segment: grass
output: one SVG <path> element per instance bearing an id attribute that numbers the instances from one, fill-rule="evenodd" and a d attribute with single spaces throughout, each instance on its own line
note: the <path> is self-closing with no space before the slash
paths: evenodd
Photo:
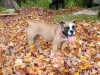
<path id="1" fill-rule="evenodd" d="M 23 1 L 21 5 L 23 5 L 20 7 L 33 7 L 31 6 L 38 7 L 49 8 L 50 1 L 48 0 L 35 0 L 33 1 L 30 0 L 26 1 L 26 3 L 23 3 Z"/>
<path id="2" fill-rule="evenodd" d="M 0 14 L 2 14 L 7 13 L 6 9 L 0 6 Z"/>
<path id="3" fill-rule="evenodd" d="M 5 7 L 4 9 L 1 5 L 0 8 L 0 12 L 3 11 L 5 11 Z"/>
<path id="4" fill-rule="evenodd" d="M 99 20 L 100 20 L 97 15 L 84 15 L 86 14 L 76 15 L 78 16 L 71 14 L 62 14 L 60 15 L 52 16 L 53 19 L 55 19 L 53 20 L 57 22 L 62 21 L 68 21 L 75 20 L 77 22 L 83 21 L 84 20 L 88 22 L 92 20 L 94 21 Z"/>

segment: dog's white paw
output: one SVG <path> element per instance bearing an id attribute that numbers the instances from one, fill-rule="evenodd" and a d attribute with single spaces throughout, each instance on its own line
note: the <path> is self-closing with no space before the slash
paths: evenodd
<path id="1" fill-rule="evenodd" d="M 57 51 L 53 51 L 52 53 L 51 51 L 50 58 L 53 58 L 61 55 L 61 53 Z"/>

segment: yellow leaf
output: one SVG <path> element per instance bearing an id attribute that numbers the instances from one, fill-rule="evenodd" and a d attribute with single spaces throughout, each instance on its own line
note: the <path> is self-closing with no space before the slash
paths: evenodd
<path id="1" fill-rule="evenodd" d="M 84 68 L 85 66 L 86 68 L 90 66 L 90 63 L 88 62 L 84 64 Z"/>
<path id="2" fill-rule="evenodd" d="M 83 62 L 87 62 L 89 58 L 88 56 L 80 56 L 81 61 Z"/>
<path id="3" fill-rule="evenodd" d="M 39 37 L 39 40 L 43 41 L 43 38 L 41 37 Z"/>
<path id="4" fill-rule="evenodd" d="M 27 67 L 27 71 L 30 73 L 33 73 L 34 69 L 33 67 Z"/>
<path id="5" fill-rule="evenodd" d="M 41 46 L 44 50 L 45 49 L 48 47 L 43 45 Z"/>
<path id="6" fill-rule="evenodd" d="M 2 27 L 4 25 L 1 21 L 0 23 L 0 27 Z"/>
<path id="7" fill-rule="evenodd" d="M 9 45 L 12 46 L 14 46 L 14 43 L 10 41 Z"/>
<path id="8" fill-rule="evenodd" d="M 91 52 L 93 55 L 97 53 L 97 51 L 93 48 L 92 47 Z"/>
<path id="9" fill-rule="evenodd" d="M 78 45 L 74 44 L 74 48 L 77 48 L 77 46 Z"/>
<path id="10" fill-rule="evenodd" d="M 87 23 L 82 24 L 85 26 L 89 26 L 91 24 Z"/>
<path id="11" fill-rule="evenodd" d="M 97 61 L 97 66 L 100 67 L 100 60 L 98 63 Z"/>
<path id="12" fill-rule="evenodd" d="M 30 45 L 30 52 L 34 52 L 36 49 L 37 48 L 33 45 Z"/>
<path id="13" fill-rule="evenodd" d="M 64 64 L 64 60 L 60 57 L 57 57 L 57 58 L 61 64 Z"/>
<path id="14" fill-rule="evenodd" d="M 32 58 L 29 56 L 25 56 L 24 59 L 26 61 L 32 61 Z"/>
<path id="15" fill-rule="evenodd" d="M 64 69 L 63 71 L 64 73 L 69 71 L 67 70 L 69 69 Z"/>
<path id="16" fill-rule="evenodd" d="M 48 75 L 54 75 L 54 72 L 52 72 Z"/>
<path id="17" fill-rule="evenodd" d="M 31 44 L 30 49 L 34 49 L 35 47 L 36 46 L 32 45 Z"/>
<path id="18" fill-rule="evenodd" d="M 88 62 L 79 67 L 82 69 L 86 69 L 90 67 L 90 63 Z"/>
<path id="19" fill-rule="evenodd" d="M 2 73 L 2 67 L 0 70 L 0 75 L 4 75 Z"/>
<path id="20" fill-rule="evenodd" d="M 25 57 L 24 58 L 25 61 L 32 61 L 31 53 L 27 53 Z"/>
<path id="21" fill-rule="evenodd" d="M 75 73 L 75 75 L 79 75 L 79 71 Z"/>
<path id="22" fill-rule="evenodd" d="M 13 27 L 10 29 L 16 30 L 17 28 L 18 27 Z"/>
<path id="23" fill-rule="evenodd" d="M 37 61 L 44 60 L 44 56 L 42 55 L 38 56 L 36 59 Z"/>
<path id="24" fill-rule="evenodd" d="M 22 59 L 18 58 L 15 60 L 15 66 L 21 66 L 21 68 L 24 68 L 25 67 L 25 63 L 23 63 Z"/>
<path id="25" fill-rule="evenodd" d="M 42 70 L 38 70 L 38 74 L 40 75 L 44 72 Z"/>
<path id="26" fill-rule="evenodd" d="M 3 56 L 0 56 L 0 62 L 3 63 L 5 59 Z"/>
<path id="27" fill-rule="evenodd" d="M 6 69 L 8 73 L 12 73 L 13 71 L 11 67 L 7 67 Z"/>

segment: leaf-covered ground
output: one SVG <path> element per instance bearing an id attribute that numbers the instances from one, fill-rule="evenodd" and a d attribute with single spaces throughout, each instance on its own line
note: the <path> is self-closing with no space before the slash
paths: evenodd
<path id="1" fill-rule="evenodd" d="M 66 49 L 62 51 L 59 46 L 57 54 L 57 56 L 52 58 L 50 58 L 51 43 L 45 42 L 47 41 L 42 38 L 39 38 L 40 42 L 38 46 L 30 45 L 32 46 L 27 45 L 26 40 L 27 42 L 27 36 L 26 32 L 28 25 L 26 21 L 28 20 L 43 21 L 50 23 L 54 22 L 52 18 L 50 18 L 50 15 L 53 15 L 58 14 L 58 10 L 57 12 L 50 10 L 45 10 L 43 15 L 38 14 L 38 9 L 36 8 L 28 8 L 22 13 L 16 16 L 6 16 L 0 17 L 0 75 L 100 75 L 100 22 L 92 23 L 92 21 L 91 21 L 88 23 L 84 22 L 86 21 L 76 23 L 77 27 L 77 32 L 75 38 L 75 42 L 73 46 L 71 44 L 67 43 L 66 45 Z M 67 12 L 73 10 L 71 11 L 76 11 L 78 10 L 76 7 L 75 9 L 65 10 L 59 11 L 59 13 Z"/>

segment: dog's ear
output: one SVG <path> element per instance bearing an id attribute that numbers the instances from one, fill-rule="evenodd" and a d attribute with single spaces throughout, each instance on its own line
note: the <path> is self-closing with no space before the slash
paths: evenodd
<path id="1" fill-rule="evenodd" d="M 62 26 L 66 23 L 62 21 L 60 23 L 61 27 Z"/>
<path id="2" fill-rule="evenodd" d="M 76 21 L 74 20 L 71 22 L 76 23 Z"/>

